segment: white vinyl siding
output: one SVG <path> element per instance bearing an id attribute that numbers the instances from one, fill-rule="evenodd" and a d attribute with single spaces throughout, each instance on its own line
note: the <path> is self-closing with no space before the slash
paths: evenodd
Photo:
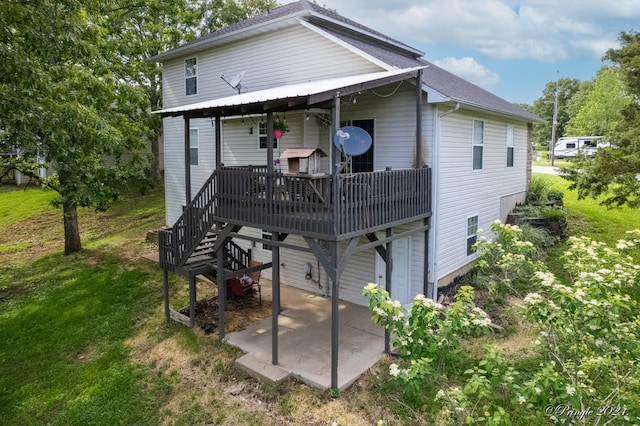
<path id="1" fill-rule="evenodd" d="M 197 64 L 197 58 L 193 57 L 195 58 L 190 58 L 184 61 L 185 88 L 185 96 L 197 95 L 198 91 L 198 83 L 197 78 L 198 71 Z"/>
<path id="2" fill-rule="evenodd" d="M 526 175 L 527 131 L 526 124 L 511 122 L 490 115 L 470 114 L 462 110 L 442 117 L 440 127 L 439 196 L 437 201 L 438 237 L 436 258 L 438 278 L 448 276 L 468 264 L 474 257 L 466 257 L 466 217 L 478 215 L 479 220 L 478 227 L 487 231 L 494 220 L 501 219 L 501 211 L 512 208 L 517 201 L 523 201 L 526 193 Z M 483 166 L 482 179 L 478 179 L 477 171 L 471 170 L 469 166 L 472 161 L 472 152 L 469 146 L 473 136 L 473 118 L 484 121 Z M 514 167 L 505 167 L 505 150 L 507 135 L 507 125 L 513 126 L 514 154 Z"/>
<path id="3" fill-rule="evenodd" d="M 483 169 L 484 140 L 484 121 L 475 119 L 473 121 L 472 153 L 472 169 L 477 170 Z"/>
<path id="4" fill-rule="evenodd" d="M 214 99 L 233 95 L 238 93 L 220 78 L 220 74 L 235 75 L 245 70 L 241 85 L 250 92 L 288 84 L 382 71 L 380 67 L 310 30 L 301 26 L 297 26 L 268 32 L 247 40 L 233 42 L 205 51 L 199 52 L 197 58 L 197 99 Z M 185 96 L 185 58 L 169 59 L 163 65 L 163 109 L 197 102 L 195 96 Z"/>

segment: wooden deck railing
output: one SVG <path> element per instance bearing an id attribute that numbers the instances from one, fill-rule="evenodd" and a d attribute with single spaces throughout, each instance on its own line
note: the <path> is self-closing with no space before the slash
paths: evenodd
<path id="1" fill-rule="evenodd" d="M 430 168 L 395 170 L 365 173 L 316 176 L 287 175 L 279 172 L 268 173 L 264 167 L 225 167 L 213 173 L 173 227 L 160 235 L 160 244 L 167 252 L 160 258 L 175 264 L 183 265 L 200 241 L 216 221 L 276 231 L 329 239 L 342 238 L 408 222 L 429 216 L 431 206 L 431 172 Z"/>

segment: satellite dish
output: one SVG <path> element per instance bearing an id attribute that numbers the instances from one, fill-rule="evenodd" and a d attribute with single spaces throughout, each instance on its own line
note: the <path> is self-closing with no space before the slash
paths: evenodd
<path id="1" fill-rule="evenodd" d="M 247 71 L 243 71 L 235 76 L 228 80 L 225 78 L 224 74 L 220 74 L 220 78 L 224 81 L 231 87 L 238 90 L 238 94 L 242 93 L 241 92 L 242 86 L 240 83 L 246 72 Z"/>
<path id="2" fill-rule="evenodd" d="M 360 127 L 352 126 L 345 126 L 337 130 L 334 135 L 333 138 L 334 145 L 347 156 L 357 156 L 366 153 L 371 147 L 372 143 L 372 139 L 368 132 Z"/>

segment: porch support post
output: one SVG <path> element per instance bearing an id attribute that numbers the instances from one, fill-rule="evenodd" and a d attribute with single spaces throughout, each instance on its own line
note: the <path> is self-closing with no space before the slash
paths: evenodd
<path id="1" fill-rule="evenodd" d="M 266 185 L 266 199 L 270 202 L 273 198 L 273 186 L 274 182 L 272 181 L 274 169 L 274 155 L 273 150 L 274 128 L 273 112 L 268 112 L 267 115 L 267 169 L 268 173 Z M 267 214 L 271 214 L 272 211 L 270 207 Z"/>
<path id="2" fill-rule="evenodd" d="M 278 319 L 280 312 L 280 260 L 279 246 L 275 244 L 272 248 L 272 365 L 278 365 Z M 273 232 L 272 239 L 276 241 L 279 240 L 279 233 Z"/>
<path id="3" fill-rule="evenodd" d="M 169 273 L 167 270 L 163 270 L 164 280 L 164 305 L 165 319 L 168 324 L 170 320 L 169 292 Z"/>
<path id="4" fill-rule="evenodd" d="M 332 300 L 332 327 L 331 350 L 331 390 L 338 390 L 338 366 L 339 344 L 339 283 L 337 270 L 339 255 L 339 243 L 336 241 L 330 241 L 330 253 L 332 268 L 331 274 L 332 290 L 331 294 Z"/>
<path id="5" fill-rule="evenodd" d="M 227 292 L 227 286 L 224 277 L 224 245 L 221 245 L 216 251 L 216 278 L 218 290 L 218 321 L 219 339 L 222 340 L 225 336 L 225 315 Z M 220 222 L 216 222 L 216 229 L 222 229 L 223 224 Z"/>
<path id="6" fill-rule="evenodd" d="M 422 106 L 422 80 L 423 70 L 421 69 L 417 71 L 416 82 L 416 158 L 415 167 L 420 169 L 423 165 L 422 156 L 422 117 L 423 113 Z"/>
<path id="7" fill-rule="evenodd" d="M 189 303 L 190 313 L 189 318 L 190 316 L 190 328 L 195 328 L 195 315 L 196 293 L 196 279 L 194 275 L 190 274 L 189 277 Z"/>
<path id="8" fill-rule="evenodd" d="M 186 115 L 184 115 L 184 148 L 185 176 L 185 197 L 186 201 L 185 205 L 189 205 L 191 201 L 191 183 L 190 160 L 190 118 Z"/>
<path id="9" fill-rule="evenodd" d="M 336 92 L 334 99 L 334 104 L 332 108 L 332 122 L 330 138 L 329 143 L 329 150 L 330 172 L 334 177 L 337 172 L 337 165 L 339 161 L 338 158 L 339 153 L 335 147 L 333 143 L 333 136 L 340 127 L 340 93 Z"/>
<path id="10" fill-rule="evenodd" d="M 393 257 L 392 254 L 392 240 L 389 240 L 386 244 L 386 251 L 385 274 L 385 289 L 389 294 L 392 299 L 394 295 L 391 293 L 392 284 Z M 390 334 L 389 330 L 385 327 L 385 353 L 389 354 L 391 350 L 390 349 Z M 393 235 L 393 228 L 386 228 L 386 237 L 390 239 Z"/>
<path id="11" fill-rule="evenodd" d="M 427 228 L 424 232 L 424 247 L 423 270 L 423 293 L 426 297 L 430 297 L 429 278 L 429 229 Z M 430 218 L 424 218 L 424 226 L 430 226 Z"/>
<path id="12" fill-rule="evenodd" d="M 216 170 L 220 169 L 222 165 L 221 146 L 221 137 L 222 133 L 221 128 L 221 116 L 218 112 L 215 117 L 215 148 L 216 166 Z"/>

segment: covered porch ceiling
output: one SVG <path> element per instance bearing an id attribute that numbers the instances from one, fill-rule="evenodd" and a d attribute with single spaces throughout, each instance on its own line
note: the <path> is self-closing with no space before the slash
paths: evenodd
<path id="1" fill-rule="evenodd" d="M 378 87 L 404 80 L 418 77 L 420 71 L 428 67 L 423 66 L 365 74 L 287 85 L 251 92 L 243 93 L 232 96 L 160 110 L 155 112 L 164 117 L 184 116 L 190 118 L 243 115 L 314 108 L 330 108 L 336 96 L 343 96 Z"/>

